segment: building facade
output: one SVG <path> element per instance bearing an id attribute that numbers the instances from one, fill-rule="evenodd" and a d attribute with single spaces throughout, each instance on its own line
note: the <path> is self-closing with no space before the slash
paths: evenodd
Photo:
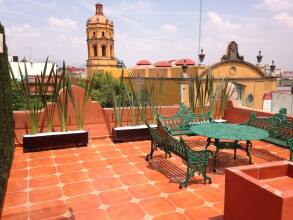
<path id="1" fill-rule="evenodd" d="M 189 95 L 188 86 L 189 82 L 196 72 L 204 79 L 209 72 L 213 75 L 215 79 L 220 79 L 228 77 L 235 87 L 234 97 L 238 100 L 240 105 L 256 109 L 263 109 L 264 95 L 277 89 L 277 77 L 273 74 L 266 74 L 265 69 L 258 65 L 245 61 L 244 57 L 239 55 L 237 42 L 231 41 L 228 46 L 226 52 L 222 57 L 219 62 L 206 66 L 204 65 L 193 65 L 189 66 L 186 72 L 187 76 L 182 83 L 182 67 L 174 65 L 170 67 L 160 67 L 155 65 L 156 63 L 152 65 L 137 65 L 129 70 L 135 77 L 149 77 L 153 78 L 164 79 L 168 89 L 166 96 L 169 96 L 162 102 L 172 105 L 172 104 L 177 105 L 182 99 L 188 106 L 188 93 Z M 183 90 L 181 84 L 185 84 Z"/>
<path id="2" fill-rule="evenodd" d="M 99 3 L 96 6 L 96 14 L 88 19 L 86 27 L 87 41 L 88 50 L 87 69 L 88 74 L 94 74 L 98 70 L 104 70 L 113 68 L 117 68 L 117 59 L 115 58 L 114 43 L 114 27 L 113 22 L 106 17 L 103 12 L 103 5 Z"/>

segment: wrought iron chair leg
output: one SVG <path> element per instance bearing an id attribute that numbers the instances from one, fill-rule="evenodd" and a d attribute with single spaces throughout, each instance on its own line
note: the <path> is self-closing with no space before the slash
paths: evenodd
<path id="1" fill-rule="evenodd" d="M 216 162 L 218 155 L 219 150 L 219 146 L 217 146 L 215 154 L 212 156 L 214 156 L 213 167 L 213 172 L 216 172 Z"/>
<path id="2" fill-rule="evenodd" d="M 203 165 L 202 173 L 204 180 L 204 184 L 206 184 L 206 181 L 207 179 L 210 185 L 212 182 L 211 178 L 208 176 L 207 177 L 206 170 L 206 166 L 208 165 L 204 164 L 206 165 Z"/>
<path id="3" fill-rule="evenodd" d="M 211 142 L 211 138 L 208 137 L 207 140 L 207 144 L 205 148 L 206 150 L 208 148 Z"/>
<path id="4" fill-rule="evenodd" d="M 250 153 L 250 149 L 252 146 L 252 145 L 251 141 L 248 140 L 246 144 L 246 150 L 245 148 L 246 152 L 246 153 L 249 159 L 249 164 L 253 163 L 252 162 L 251 156 Z"/>

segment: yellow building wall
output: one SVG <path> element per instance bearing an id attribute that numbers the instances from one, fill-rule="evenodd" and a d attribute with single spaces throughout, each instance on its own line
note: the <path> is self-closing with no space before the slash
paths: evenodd
<path id="1" fill-rule="evenodd" d="M 240 63 L 235 63 L 231 62 L 227 64 L 222 64 L 211 70 L 211 72 L 215 78 L 220 78 L 229 77 L 232 82 L 240 84 L 244 86 L 244 89 L 242 97 L 242 105 L 256 109 L 262 109 L 263 105 L 263 97 L 265 93 L 271 92 L 276 90 L 277 86 L 277 79 L 265 77 L 261 72 L 247 65 Z M 180 102 L 180 87 L 181 67 L 172 67 L 170 68 L 142 68 L 124 69 L 124 77 L 132 76 L 130 73 L 137 77 L 141 77 L 164 78 L 164 88 L 162 97 L 162 101 L 163 105 L 178 105 Z M 188 77 L 193 77 L 197 72 L 201 77 L 205 78 L 204 72 L 209 68 L 201 66 L 202 67 L 189 67 L 187 71 Z M 188 81 L 185 80 L 183 96 L 184 94 L 184 103 L 189 105 L 189 90 Z M 121 77 L 122 73 L 122 69 L 112 68 L 102 70 L 105 72 L 111 72 L 113 76 L 117 78 Z M 254 98 L 253 104 L 249 106 L 246 102 L 247 97 L 252 94 Z M 230 70 L 233 65 L 236 69 L 236 72 L 232 75 Z"/>

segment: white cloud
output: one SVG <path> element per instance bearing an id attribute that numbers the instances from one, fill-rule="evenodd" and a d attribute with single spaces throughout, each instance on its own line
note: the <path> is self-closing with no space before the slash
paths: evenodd
<path id="1" fill-rule="evenodd" d="M 233 23 L 229 20 L 222 17 L 214 11 L 210 11 L 207 13 L 208 19 L 208 25 L 211 25 L 215 27 L 215 28 L 219 28 L 230 29 L 238 29 L 240 28 L 239 24 L 235 23 Z"/>
<path id="2" fill-rule="evenodd" d="M 285 24 L 289 27 L 293 28 L 293 16 L 289 15 L 289 13 L 285 12 L 283 13 L 281 13 L 274 16 L 274 20 L 275 19 Z"/>
<path id="3" fill-rule="evenodd" d="M 23 38 L 36 38 L 40 36 L 40 33 L 29 24 L 27 23 L 24 24 L 16 26 L 12 26 L 7 28 L 7 32 L 8 36 L 15 36 Z"/>
<path id="4" fill-rule="evenodd" d="M 178 31 L 177 27 L 171 24 L 166 24 L 162 26 L 161 29 L 166 32 L 171 33 L 176 33 Z"/>
<path id="5" fill-rule="evenodd" d="M 64 19 L 60 18 L 51 16 L 48 19 L 49 25 L 54 28 L 66 30 L 72 30 L 77 28 L 77 24 L 76 21 L 73 20 L 69 18 L 62 18 Z"/>
<path id="6" fill-rule="evenodd" d="M 262 0 L 262 2 L 261 4 L 268 9 L 272 11 L 285 11 L 292 10 L 293 8 L 293 1 L 291 0 Z"/>

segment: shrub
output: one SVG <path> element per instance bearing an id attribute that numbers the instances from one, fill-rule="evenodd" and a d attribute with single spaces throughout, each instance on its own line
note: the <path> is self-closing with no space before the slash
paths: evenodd
<path id="1" fill-rule="evenodd" d="M 0 113 L 0 205 L 2 200 L 5 186 L 7 182 L 7 179 L 11 165 L 13 157 L 14 149 L 14 131 L 13 114 L 11 98 L 12 98 L 11 89 L 11 85 L 9 71 L 9 67 L 6 43 L 5 38 L 4 28 L 0 22 L 0 33 L 4 35 L 3 38 L 4 53 L 0 53 Z"/>

